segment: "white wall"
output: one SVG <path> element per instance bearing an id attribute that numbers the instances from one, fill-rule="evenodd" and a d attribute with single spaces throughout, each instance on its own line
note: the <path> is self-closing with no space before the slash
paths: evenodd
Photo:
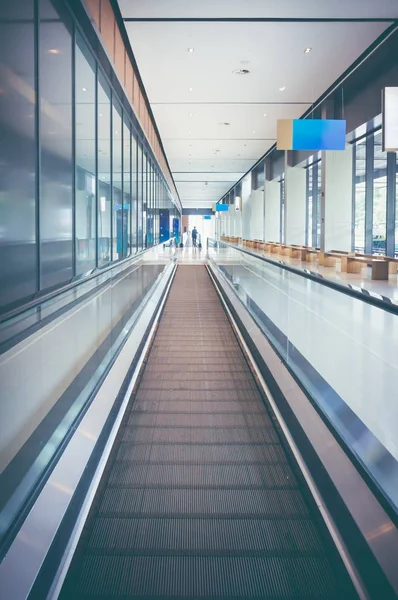
<path id="1" fill-rule="evenodd" d="M 291 167 L 287 166 L 285 170 L 285 244 L 306 244 L 305 234 L 306 212 L 306 169 L 299 167 Z"/>
<path id="2" fill-rule="evenodd" d="M 264 194 L 265 206 L 265 228 L 264 235 L 265 241 L 271 241 L 278 242 L 280 235 L 280 182 L 276 181 L 266 181 L 265 184 Z"/>
<path id="3" fill-rule="evenodd" d="M 264 240 L 264 190 L 253 190 L 251 194 L 250 201 L 250 239 Z"/>
<path id="4" fill-rule="evenodd" d="M 353 162 L 352 146 L 348 145 L 345 151 L 326 151 L 322 153 L 323 171 L 324 176 L 325 208 L 325 243 L 324 247 L 326 251 L 334 249 L 346 251 L 351 251 L 352 205 L 353 180 L 352 176 Z"/>

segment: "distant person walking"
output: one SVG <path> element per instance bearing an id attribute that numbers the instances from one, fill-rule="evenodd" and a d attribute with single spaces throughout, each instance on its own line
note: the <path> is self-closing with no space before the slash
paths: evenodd
<path id="1" fill-rule="evenodd" d="M 197 235 L 198 233 L 195 225 L 192 231 L 192 239 L 193 247 L 197 248 Z"/>

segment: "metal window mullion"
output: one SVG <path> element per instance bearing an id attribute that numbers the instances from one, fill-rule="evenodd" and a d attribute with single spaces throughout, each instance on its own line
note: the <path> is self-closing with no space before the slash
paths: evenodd
<path id="1" fill-rule="evenodd" d="M 40 110 L 41 106 L 40 97 L 40 70 L 39 66 L 40 56 L 40 23 L 39 0 L 34 0 L 34 71 L 36 104 L 35 107 L 35 151 L 36 155 L 35 166 L 35 225 L 36 247 L 37 276 L 36 279 L 36 292 L 41 291 L 41 237 L 40 208 L 41 172 L 41 151 Z"/>
<path id="2" fill-rule="evenodd" d="M 365 254 L 373 254 L 373 180 L 374 158 L 374 136 L 373 133 L 366 137 L 366 151 L 365 174 L 365 181 L 366 183 L 365 188 Z"/>
<path id="3" fill-rule="evenodd" d="M 77 269 L 76 266 L 76 171 L 77 167 L 76 162 L 76 80 L 76 29 L 75 22 L 73 19 L 72 34 L 72 53 L 71 57 L 72 63 L 72 137 L 72 262 L 73 276 L 76 276 Z"/>
<path id="4" fill-rule="evenodd" d="M 386 254 L 393 257 L 395 252 L 395 228 L 396 206 L 396 156 L 394 152 L 387 152 L 387 191 L 386 189 L 387 196 L 386 219 Z"/>

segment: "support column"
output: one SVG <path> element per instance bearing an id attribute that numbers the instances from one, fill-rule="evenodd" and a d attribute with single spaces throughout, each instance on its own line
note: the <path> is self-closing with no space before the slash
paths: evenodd
<path id="1" fill-rule="evenodd" d="M 306 170 L 301 167 L 292 167 L 288 165 L 286 159 L 285 166 L 285 205 L 284 209 L 285 227 L 285 244 L 306 244 L 305 236 L 306 216 Z"/>
<path id="2" fill-rule="evenodd" d="M 320 245 L 321 251 L 339 250 L 346 251 L 351 251 L 352 226 L 352 210 L 353 178 L 352 174 L 353 164 L 353 149 L 351 145 L 347 145 L 346 150 L 342 151 L 322 151 L 322 200 L 321 204 L 324 208 L 324 212 L 321 211 L 321 241 Z"/>
<path id="3" fill-rule="evenodd" d="M 250 201 L 250 239 L 264 240 L 263 218 L 264 196 L 264 191 L 260 190 L 252 190 Z"/>
<path id="4" fill-rule="evenodd" d="M 280 222 L 280 182 L 275 180 L 273 181 L 265 180 L 264 190 L 265 214 L 264 241 L 273 242 L 279 242 Z"/>

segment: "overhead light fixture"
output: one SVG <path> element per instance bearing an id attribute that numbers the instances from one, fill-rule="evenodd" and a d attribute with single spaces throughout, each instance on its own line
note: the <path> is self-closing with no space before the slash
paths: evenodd
<path id="1" fill-rule="evenodd" d="M 84 86 L 82 89 L 83 92 L 86 92 L 87 90 Z"/>
<path id="2" fill-rule="evenodd" d="M 60 53 L 59 49 L 58 49 L 52 48 L 54 49 L 49 49 L 48 52 L 49 54 L 56 55 Z"/>
<path id="3" fill-rule="evenodd" d="M 252 133 L 255 134 L 256 132 L 254 129 Z"/>
<path id="4" fill-rule="evenodd" d="M 311 47 L 307 47 L 306 49 L 305 47 L 304 53 L 307 54 L 311 52 L 312 50 L 312 48 Z"/>
<path id="5" fill-rule="evenodd" d="M 99 113 L 99 116 L 102 117 L 103 116 L 102 113 Z"/>
<path id="6" fill-rule="evenodd" d="M 283 86 L 279 88 L 279 91 L 282 92 L 286 90 L 286 88 L 287 87 Z"/>
<path id="7" fill-rule="evenodd" d="M 246 75 L 250 73 L 251 72 L 247 69 L 237 69 L 233 71 L 233 74 L 240 75 Z"/>
<path id="8" fill-rule="evenodd" d="M 266 117 L 267 117 L 267 114 L 265 112 L 263 116 Z"/>
<path id="9" fill-rule="evenodd" d="M 189 91 L 192 92 L 193 90 L 192 86 L 191 88 L 190 86 Z"/>
<path id="10" fill-rule="evenodd" d="M 191 134 L 193 132 L 189 131 L 188 134 Z"/>
<path id="11" fill-rule="evenodd" d="M 191 117 L 194 115 L 191 113 L 190 112 L 188 116 Z"/>
<path id="12" fill-rule="evenodd" d="M 194 53 L 194 48 L 189 48 L 187 49 L 188 53 Z"/>

